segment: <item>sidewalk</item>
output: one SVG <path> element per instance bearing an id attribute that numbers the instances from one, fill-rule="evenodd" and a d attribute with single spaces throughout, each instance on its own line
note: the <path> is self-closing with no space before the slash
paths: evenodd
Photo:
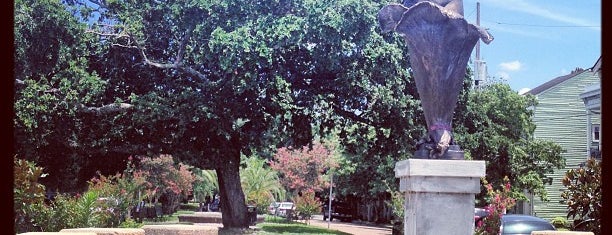
<path id="1" fill-rule="evenodd" d="M 330 222 L 326 221 L 323 221 L 322 216 L 316 214 L 310 221 L 310 225 L 315 226 L 332 229 L 351 234 L 358 235 L 392 235 L 392 225 L 385 226 L 381 225 L 374 225 L 354 223 L 343 222 L 335 221 Z"/>

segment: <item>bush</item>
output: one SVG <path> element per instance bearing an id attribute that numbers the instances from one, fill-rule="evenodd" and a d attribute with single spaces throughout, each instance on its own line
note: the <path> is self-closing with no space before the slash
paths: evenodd
<path id="1" fill-rule="evenodd" d="M 601 163 L 592 158 L 587 161 L 585 165 L 575 169 L 568 170 L 563 180 L 563 184 L 567 188 L 561 195 L 568 207 L 568 211 L 567 218 L 573 218 L 574 222 L 573 229 L 583 231 L 590 231 L 597 235 L 601 233 L 601 213 L 602 203 L 601 180 Z"/>
<path id="2" fill-rule="evenodd" d="M 43 168 L 35 165 L 37 164 L 21 159 L 14 157 L 14 185 L 13 189 L 14 205 L 14 229 L 16 233 L 21 233 L 31 231 L 39 231 L 42 229 L 37 224 L 37 218 L 40 213 L 44 213 L 44 209 L 45 189 L 44 185 L 38 183 L 39 178 L 45 177 L 47 175 L 43 173 Z"/>
<path id="3" fill-rule="evenodd" d="M 487 190 L 487 197 L 489 204 L 485 208 L 488 212 L 487 216 L 480 221 L 476 228 L 475 233 L 477 235 L 494 235 L 499 233 L 501 222 L 501 216 L 505 213 L 507 209 L 515 205 L 516 201 L 515 199 L 511 197 L 511 186 L 509 182 L 509 178 L 507 176 L 503 178 L 504 185 L 501 186 L 502 190 L 494 190 L 492 185 L 483 178 L 482 179 L 484 185 Z"/>
<path id="4" fill-rule="evenodd" d="M 120 223 L 118 227 L 121 228 L 141 228 L 143 225 L 143 223 L 139 223 L 136 221 L 130 218 L 129 218 L 124 221 Z"/>
<path id="5" fill-rule="evenodd" d="M 556 217 L 551 220 L 551 225 L 552 223 L 554 227 L 558 229 L 568 229 L 569 227 L 569 223 L 566 218 L 560 217 Z"/>
<path id="6" fill-rule="evenodd" d="M 322 204 L 320 201 L 315 198 L 314 193 L 315 192 L 309 192 L 307 193 L 303 193 L 302 196 L 297 196 L 299 197 L 294 198 L 295 206 L 295 210 L 298 214 L 298 215 L 306 220 L 306 221 L 308 225 L 309 221 L 313 214 L 315 214 L 320 211 Z"/>
<path id="7" fill-rule="evenodd" d="M 193 203 L 188 203 L 186 204 L 181 204 L 179 208 L 180 210 L 193 211 L 198 211 L 200 207 L 199 204 Z"/>
<path id="8" fill-rule="evenodd" d="M 71 197 L 70 195 L 64 194 L 58 194 L 50 205 L 38 205 L 35 217 L 36 224 L 40 229 L 40 231 L 49 232 L 56 232 L 66 228 L 91 227 L 111 227 L 116 224 L 111 223 L 115 216 L 112 209 L 106 207 L 101 203 L 97 201 L 97 194 L 92 192 L 88 192 L 81 196 Z"/>

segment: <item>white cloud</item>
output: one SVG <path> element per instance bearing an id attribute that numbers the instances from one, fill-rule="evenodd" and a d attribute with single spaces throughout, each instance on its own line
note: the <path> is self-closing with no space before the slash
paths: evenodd
<path id="1" fill-rule="evenodd" d="M 505 62 L 499 64 L 499 65 L 503 71 L 517 71 L 521 70 L 522 66 L 522 63 L 516 60 L 515 61 Z"/>
<path id="2" fill-rule="evenodd" d="M 502 71 L 500 71 L 496 73 L 496 77 L 501 78 L 503 80 L 507 81 L 511 78 L 510 77 L 509 73 Z"/>
<path id="3" fill-rule="evenodd" d="M 522 95 L 526 93 L 532 89 L 529 88 L 521 88 L 518 92 L 519 95 Z"/>

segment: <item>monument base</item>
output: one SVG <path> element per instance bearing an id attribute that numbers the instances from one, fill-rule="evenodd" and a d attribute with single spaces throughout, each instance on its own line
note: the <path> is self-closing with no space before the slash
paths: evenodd
<path id="1" fill-rule="evenodd" d="M 480 192 L 480 178 L 485 176 L 485 161 L 459 160 L 408 159 L 397 163 L 395 167 L 395 176 L 400 179 L 400 191 L 404 192 L 405 197 L 404 230 L 404 235 L 437 235 L 441 234 L 470 235 L 474 234 L 474 195 Z"/>
<path id="2" fill-rule="evenodd" d="M 449 149 L 438 159 L 453 160 L 464 160 L 464 152 L 460 149 L 459 145 L 449 145 Z M 412 158 L 421 159 L 431 159 L 431 151 L 433 150 L 429 150 L 425 148 L 421 148 L 416 151 L 415 150 L 414 157 Z"/>

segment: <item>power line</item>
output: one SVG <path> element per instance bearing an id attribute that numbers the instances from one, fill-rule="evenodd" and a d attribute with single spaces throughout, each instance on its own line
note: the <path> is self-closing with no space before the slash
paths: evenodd
<path id="1" fill-rule="evenodd" d="M 584 26 L 586 25 L 544 25 L 526 24 L 510 23 L 498 22 L 494 22 L 501 25 L 526 26 L 529 27 L 555 27 L 560 28 L 558 27 L 573 28 L 600 28 L 601 26 L 590 25 Z"/>

